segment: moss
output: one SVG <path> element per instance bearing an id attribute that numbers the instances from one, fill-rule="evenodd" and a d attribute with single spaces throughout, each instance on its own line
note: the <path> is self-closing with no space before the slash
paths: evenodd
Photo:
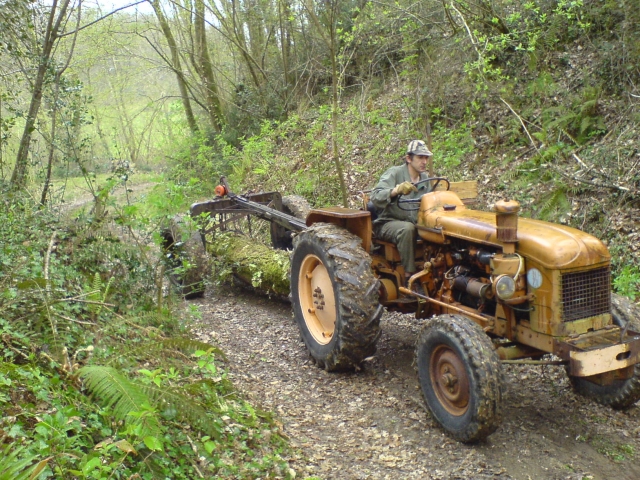
<path id="1" fill-rule="evenodd" d="M 253 239 L 232 233 L 225 233 L 207 238 L 207 250 L 210 255 L 231 268 L 232 272 L 254 287 L 266 293 L 273 293 L 285 296 L 289 294 L 289 280 L 288 275 L 290 260 L 288 251 L 275 250 L 265 245 L 258 243 Z"/>

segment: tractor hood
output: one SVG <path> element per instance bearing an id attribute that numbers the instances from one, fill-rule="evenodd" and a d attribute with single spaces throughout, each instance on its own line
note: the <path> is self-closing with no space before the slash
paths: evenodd
<path id="1" fill-rule="evenodd" d="M 552 223 L 519 217 L 517 224 L 517 237 L 516 252 L 525 257 L 535 260 L 548 269 L 572 269 L 610 262 L 610 255 L 605 245 L 598 239 L 579 230 Z M 446 211 L 443 207 L 429 208 L 425 209 L 423 202 L 419 213 L 418 226 L 420 235 L 424 238 L 432 239 L 432 233 L 420 231 L 420 227 L 440 230 L 443 239 L 449 237 L 459 238 L 478 243 L 500 247 L 504 245 L 497 239 L 495 213 L 467 209 L 464 205 L 455 205 L 455 209 Z"/>

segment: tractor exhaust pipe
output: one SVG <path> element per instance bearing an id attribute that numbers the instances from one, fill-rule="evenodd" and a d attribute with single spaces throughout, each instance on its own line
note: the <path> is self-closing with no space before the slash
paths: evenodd
<path id="1" fill-rule="evenodd" d="M 503 253 L 507 255 L 515 253 L 515 245 L 517 242 L 517 229 L 518 213 L 520 209 L 520 203 L 514 200 L 501 200 L 495 203 L 494 210 L 496 213 L 496 231 L 498 241 L 503 242 Z"/>

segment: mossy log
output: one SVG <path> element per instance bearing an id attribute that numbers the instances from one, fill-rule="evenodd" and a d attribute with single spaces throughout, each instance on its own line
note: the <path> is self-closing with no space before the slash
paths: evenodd
<path id="1" fill-rule="evenodd" d="M 275 250 L 248 237 L 226 232 L 228 233 L 217 233 L 214 237 L 207 235 L 207 252 L 226 267 L 237 277 L 249 285 L 267 294 L 275 294 L 281 296 L 289 296 L 289 280 L 288 275 L 290 260 L 290 253 L 282 250 Z M 221 274 L 224 276 L 224 267 Z"/>

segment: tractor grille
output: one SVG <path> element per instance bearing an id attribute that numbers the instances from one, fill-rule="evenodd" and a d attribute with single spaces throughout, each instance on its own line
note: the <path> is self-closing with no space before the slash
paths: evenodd
<path id="1" fill-rule="evenodd" d="M 610 276 L 610 271 L 609 267 L 589 271 L 564 274 L 561 278 L 562 288 L 562 297 L 563 321 L 567 322 L 590 317 L 602 314 L 610 313 L 611 309 Z"/>

